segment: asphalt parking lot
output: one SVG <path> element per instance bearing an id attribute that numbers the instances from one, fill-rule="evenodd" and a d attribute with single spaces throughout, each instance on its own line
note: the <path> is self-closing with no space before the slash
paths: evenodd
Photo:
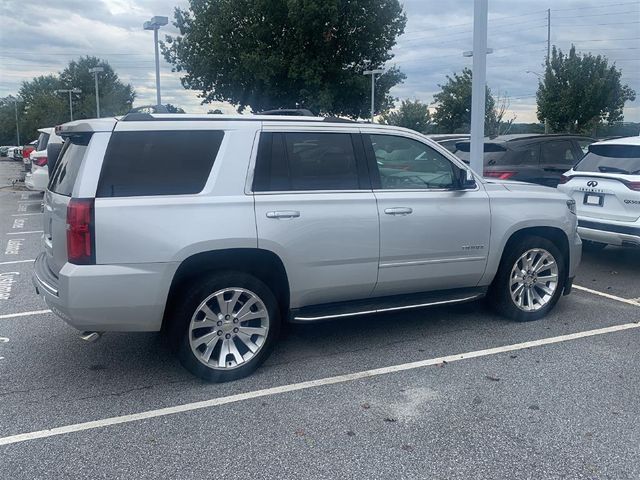
<path id="1" fill-rule="evenodd" d="M 108 334 L 95 344 L 82 343 L 77 332 L 49 312 L 30 284 L 31 262 L 40 250 L 40 195 L 9 186 L 22 164 L 1 159 L 0 170 L 0 478 L 195 478 L 396 479 L 545 478 L 640 479 L 640 322 L 640 251 L 611 248 L 595 254 L 585 253 L 573 295 L 563 298 L 548 319 L 522 325 L 500 319 L 479 303 L 290 327 L 265 365 L 249 378 L 226 384 L 206 384 L 184 371 L 157 334 Z"/>

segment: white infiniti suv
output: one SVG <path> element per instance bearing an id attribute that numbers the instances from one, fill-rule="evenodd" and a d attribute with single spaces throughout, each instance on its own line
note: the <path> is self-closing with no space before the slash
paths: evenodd
<path id="1" fill-rule="evenodd" d="M 572 197 L 576 201 L 579 224 L 578 231 L 586 248 L 596 249 L 603 248 L 607 245 L 630 246 L 640 247 L 640 136 L 598 142 L 590 145 L 588 151 L 581 161 L 564 175 L 558 188 Z"/>

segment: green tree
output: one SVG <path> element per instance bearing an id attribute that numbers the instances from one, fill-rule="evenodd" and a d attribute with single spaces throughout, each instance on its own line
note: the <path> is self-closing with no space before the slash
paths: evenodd
<path id="1" fill-rule="evenodd" d="M 101 117 L 106 117 L 124 114 L 130 110 L 135 97 L 135 93 L 131 85 L 122 83 L 117 75 L 109 64 L 99 58 L 91 56 L 86 56 L 70 62 L 68 66 L 60 73 L 60 80 L 65 88 L 78 88 L 82 89 L 82 94 L 74 96 L 74 118 L 92 118 L 96 117 L 95 84 L 94 74 L 89 72 L 89 68 L 103 67 L 104 71 L 98 74 Z"/>
<path id="2" fill-rule="evenodd" d="M 21 121 L 21 140 L 23 144 L 31 141 L 37 138 L 37 128 L 50 127 L 69 121 L 69 113 L 68 96 L 64 94 L 56 94 L 54 90 L 65 88 L 57 75 L 38 76 L 30 81 L 24 81 L 19 91 L 22 102 L 18 104 Z"/>
<path id="3" fill-rule="evenodd" d="M 392 111 L 382 114 L 382 123 L 412 129 L 421 133 L 427 133 L 431 123 L 428 106 L 418 100 L 403 100 L 400 107 L 397 111 Z"/>
<path id="4" fill-rule="evenodd" d="M 225 101 L 235 104 L 240 112 L 248 106 L 254 111 L 300 106 L 323 114 L 365 118 L 369 116 L 370 77 L 362 75 L 365 69 L 383 65 L 393 57 L 390 51 L 407 23 L 399 0 L 191 0 L 188 9 L 175 8 L 175 24 L 181 30 L 178 37 L 167 36 L 161 47 L 166 60 L 174 65 L 174 71 L 183 72 L 182 83 L 185 88 L 201 91 L 202 102 Z M 395 67 L 391 67 L 377 80 L 376 105 L 378 111 L 385 111 L 394 104 L 388 90 L 406 77 Z"/>
<path id="5" fill-rule="evenodd" d="M 537 116 L 540 121 L 548 120 L 550 129 L 554 132 L 588 132 L 601 122 L 613 123 L 623 120 L 623 110 L 625 102 L 635 100 L 636 92 L 627 85 L 621 84 L 621 71 L 614 65 L 609 65 L 606 56 L 577 53 L 573 44 L 567 56 L 553 46 L 551 57 L 546 67 L 544 78 L 539 84 L 537 94 Z"/>
<path id="6" fill-rule="evenodd" d="M 434 102 L 437 108 L 431 118 L 438 126 L 438 130 L 442 133 L 469 133 L 471 121 L 472 87 L 472 71 L 468 68 L 464 68 L 460 74 L 454 72 L 453 77 L 447 75 L 447 82 L 443 85 L 438 85 L 442 90 L 434 95 Z M 485 134 L 490 135 L 495 134 L 495 130 L 502 119 L 498 119 L 499 111 L 496 111 L 496 102 L 490 90 L 487 86 L 485 104 Z"/>

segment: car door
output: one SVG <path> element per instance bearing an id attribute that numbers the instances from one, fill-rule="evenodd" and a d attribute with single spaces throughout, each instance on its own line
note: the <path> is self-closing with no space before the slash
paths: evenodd
<path id="1" fill-rule="evenodd" d="M 377 296 L 476 286 L 484 274 L 489 248 L 490 226 L 490 208 L 488 196 L 481 186 L 466 190 L 457 189 L 459 174 L 462 167 L 431 146 L 419 136 L 406 133 L 391 133 L 382 130 L 364 136 L 380 220 L 380 258 L 378 280 L 374 293 Z"/>
<path id="2" fill-rule="evenodd" d="M 375 198 L 371 189 L 362 143 L 357 128 L 346 128 L 333 131 L 319 128 L 292 130 L 265 127 L 260 137 L 256 159 L 253 184 L 258 241 L 258 247 L 275 253 L 283 262 L 289 279 L 291 308 L 297 308 L 310 305 L 365 298 L 371 294 L 377 278 L 379 251 L 379 225 Z"/>
<path id="3" fill-rule="evenodd" d="M 542 142 L 540 148 L 541 152 L 540 159 L 540 167 L 543 172 L 543 180 L 541 184 L 555 188 L 558 185 L 561 175 L 572 168 L 578 161 L 574 147 L 570 140 L 553 140 Z"/>

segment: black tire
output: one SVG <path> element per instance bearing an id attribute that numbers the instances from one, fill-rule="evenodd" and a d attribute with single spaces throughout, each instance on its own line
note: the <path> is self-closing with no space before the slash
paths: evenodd
<path id="1" fill-rule="evenodd" d="M 607 247 L 606 243 L 597 242 L 588 240 L 583 240 L 583 250 L 590 252 L 598 252 L 603 250 Z"/>
<path id="2" fill-rule="evenodd" d="M 174 301 L 170 320 L 171 324 L 167 332 L 175 342 L 178 357 L 184 367 L 197 377 L 210 382 L 225 382 L 239 379 L 251 374 L 264 362 L 271 352 L 279 334 L 281 322 L 280 314 L 276 298 L 272 292 L 263 282 L 251 275 L 239 272 L 223 272 L 197 278 L 181 290 L 184 294 Z M 217 368 L 213 365 L 208 366 L 198 359 L 192 349 L 190 343 L 190 333 L 189 328 L 192 318 L 203 301 L 212 294 L 227 288 L 242 288 L 256 295 L 266 308 L 269 322 L 266 337 L 259 350 L 246 363 L 230 368 Z"/>
<path id="3" fill-rule="evenodd" d="M 558 247 L 548 239 L 536 236 L 528 236 L 520 239 L 508 247 L 503 254 L 498 271 L 488 293 L 487 300 L 494 310 L 500 314 L 514 321 L 523 322 L 537 320 L 546 316 L 549 311 L 553 309 L 562 294 L 566 280 L 566 267 L 564 259 Z M 510 277 L 512 269 L 517 261 L 523 254 L 532 249 L 543 249 L 550 253 L 554 258 L 558 267 L 558 280 L 555 291 L 546 305 L 535 311 L 525 311 L 517 306 L 511 295 L 511 286 Z"/>

